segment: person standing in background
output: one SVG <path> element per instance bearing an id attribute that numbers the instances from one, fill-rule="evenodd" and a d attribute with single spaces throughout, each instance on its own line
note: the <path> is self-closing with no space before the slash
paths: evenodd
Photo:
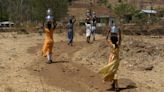
<path id="1" fill-rule="evenodd" d="M 87 43 L 90 43 L 91 31 L 92 30 L 91 27 L 91 23 L 89 18 L 87 18 L 86 21 L 85 25 L 86 27 L 86 35 L 87 41 L 86 39 Z"/>
<path id="2" fill-rule="evenodd" d="M 93 41 L 95 41 L 95 38 L 96 26 L 97 21 L 95 20 L 97 20 L 96 15 L 95 11 L 94 13 L 93 11 L 91 24 L 92 27 L 91 30 L 92 28 L 91 32 L 92 38 L 93 36 Z"/>
<path id="3" fill-rule="evenodd" d="M 74 24 L 76 20 L 74 16 L 71 16 L 71 19 L 70 17 L 67 25 L 68 31 L 67 36 L 68 34 L 68 45 L 69 45 L 73 46 L 73 42 L 74 34 Z"/>

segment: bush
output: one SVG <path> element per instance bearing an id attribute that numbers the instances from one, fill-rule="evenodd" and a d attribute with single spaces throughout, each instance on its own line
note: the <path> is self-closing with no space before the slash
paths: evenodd
<path id="1" fill-rule="evenodd" d="M 107 7 L 108 9 L 112 9 L 112 4 L 108 3 Z"/>
<path id="2" fill-rule="evenodd" d="M 99 0 L 99 4 L 102 5 L 108 6 L 106 5 L 108 5 L 108 1 L 106 0 Z"/>
<path id="3" fill-rule="evenodd" d="M 114 10 L 114 12 L 119 16 L 117 17 L 122 18 L 126 15 L 134 15 L 135 11 L 136 11 L 135 7 L 132 6 L 132 5 L 124 3 L 119 3 L 121 4 L 116 5 L 113 10 Z"/>
<path id="4" fill-rule="evenodd" d="M 38 21 L 44 21 L 46 15 L 46 11 L 49 7 L 50 8 L 53 10 L 55 17 L 56 20 L 61 20 L 59 19 L 67 15 L 68 5 L 68 0 L 1 0 L 2 3 L 3 1 L 2 8 L 3 10 L 6 9 L 6 12 L 9 17 L 7 18 L 9 19 L 13 20 L 12 21 L 20 23 L 25 21 L 29 21 L 33 22 Z"/>

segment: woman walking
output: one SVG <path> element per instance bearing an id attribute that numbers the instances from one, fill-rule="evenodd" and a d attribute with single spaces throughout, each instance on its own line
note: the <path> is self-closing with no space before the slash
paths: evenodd
<path id="1" fill-rule="evenodd" d="M 111 85 L 113 89 L 118 88 L 117 77 L 117 73 L 116 75 L 119 65 L 120 61 L 119 54 L 119 49 L 121 42 L 121 34 L 119 34 L 119 38 L 117 35 L 113 34 L 111 34 L 110 40 L 107 40 L 108 46 L 109 44 L 110 50 L 109 61 L 107 65 L 102 68 L 99 72 L 102 76 L 103 74 L 104 82 L 105 82 L 109 81 L 113 83 Z"/>
<path id="2" fill-rule="evenodd" d="M 53 33 L 56 26 L 55 22 L 54 24 L 53 16 L 51 15 L 49 14 L 51 14 L 51 10 L 50 9 L 48 10 L 47 11 L 48 16 L 46 18 L 46 22 L 44 30 L 45 34 L 45 38 L 44 43 L 42 50 L 42 55 L 46 57 L 46 55 L 48 60 L 47 63 L 50 64 L 52 63 L 52 51 L 54 42 L 53 37 Z"/>
<path id="3" fill-rule="evenodd" d="M 73 42 L 74 34 L 74 24 L 76 20 L 73 15 L 69 20 L 68 24 L 67 25 L 68 31 L 67 35 L 68 33 L 68 45 L 69 45 L 73 46 Z"/>
<path id="4" fill-rule="evenodd" d="M 87 41 L 86 39 L 87 43 L 90 43 L 91 32 L 92 28 L 91 23 L 89 18 L 87 18 L 86 21 L 85 25 L 86 27 L 86 35 Z"/>

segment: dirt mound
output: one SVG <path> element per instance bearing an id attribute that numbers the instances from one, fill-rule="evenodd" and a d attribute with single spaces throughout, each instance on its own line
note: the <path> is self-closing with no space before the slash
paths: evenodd
<path id="1" fill-rule="evenodd" d="M 133 24 L 127 24 L 122 26 L 121 28 L 123 32 L 123 34 L 128 35 L 147 35 L 145 36 L 152 35 L 160 35 L 160 36 L 164 35 L 164 27 L 162 23 L 160 24 L 159 22 L 159 24 L 145 25 L 141 26 Z"/>
<path id="2" fill-rule="evenodd" d="M 86 65 L 86 66 L 92 70 L 94 70 L 96 72 L 98 71 L 100 67 L 101 67 L 105 64 L 106 64 L 108 60 L 109 50 L 109 49 L 106 43 L 104 42 L 106 41 L 97 41 L 99 42 L 94 42 L 94 43 L 76 52 L 74 55 L 73 61 L 81 63 Z"/>
<path id="3" fill-rule="evenodd" d="M 74 53 L 84 47 L 86 47 L 90 45 L 85 42 L 79 42 L 75 43 L 73 47 L 67 45 L 66 42 L 57 42 L 56 44 L 55 42 L 55 46 L 54 53 L 55 51 L 54 57 L 53 59 L 54 63 L 50 65 L 45 65 L 45 60 L 41 57 L 40 56 L 38 61 L 43 61 L 38 64 L 41 66 L 43 66 L 39 68 L 35 65 L 37 65 L 37 63 L 34 63 L 34 65 L 32 65 L 32 70 L 34 71 L 30 71 L 34 74 L 43 77 L 43 83 L 45 83 L 49 85 L 54 86 L 63 90 L 63 92 L 105 92 L 106 90 L 106 89 L 110 88 L 110 85 L 104 84 L 103 83 L 101 78 L 99 75 L 88 69 L 84 66 L 81 64 L 76 63 L 78 62 L 72 62 L 73 52 Z M 37 45 L 39 46 L 31 47 L 27 50 L 27 52 L 32 54 L 36 53 L 35 50 L 41 46 Z"/>
<path id="4" fill-rule="evenodd" d="M 102 79 L 97 72 L 98 70 L 108 62 L 109 48 L 104 40 L 97 40 L 106 38 L 101 36 L 96 35 L 96 41 L 91 44 L 86 43 L 84 36 L 75 36 L 75 42 L 73 47 L 67 45 L 66 38 L 66 34 L 54 34 L 54 39 L 55 39 L 53 59 L 54 63 L 49 65 L 45 64 L 47 58 L 40 56 L 39 52 L 42 46 L 44 38 L 35 33 L 17 35 L 17 33 L 12 33 L 17 38 L 13 38 L 12 34 L 8 33 L 0 33 L 1 42 L 0 43 L 0 52 L 1 50 L 0 59 L 1 63 L 0 64 L 0 92 L 62 92 L 110 92 L 110 84 L 102 84 Z M 120 54 L 121 60 L 118 73 L 120 91 L 127 92 L 145 92 L 163 92 L 164 84 L 163 86 L 164 80 L 163 81 L 164 74 L 163 68 L 164 64 L 163 60 L 164 54 L 164 48 L 163 36 L 159 37 L 151 36 L 131 36 L 123 35 L 123 40 Z"/>
<path id="5" fill-rule="evenodd" d="M 159 57 L 163 57 L 164 55 L 164 44 L 160 44 L 157 46 L 156 44 L 152 44 L 147 42 L 145 42 L 138 40 L 134 40 L 135 39 L 128 41 L 129 40 L 124 41 L 124 42 L 121 47 L 120 52 L 120 57 L 122 61 L 127 61 L 125 62 L 124 62 L 126 67 L 133 70 L 145 70 L 148 68 L 152 68 L 154 64 L 159 63 L 156 61 Z M 73 61 L 78 61 L 83 64 L 87 65 L 90 69 L 95 71 L 96 73 L 103 65 L 107 64 L 108 60 L 109 52 L 109 48 L 105 42 L 106 41 L 101 41 L 94 43 L 89 46 L 86 47 L 76 52 L 74 55 Z"/>
<path id="6" fill-rule="evenodd" d="M 36 67 L 37 63 L 34 63 L 34 65 L 32 65 L 32 73 L 36 75 L 41 76 L 43 80 L 42 81 L 47 84 L 58 88 L 62 88 L 63 91 L 66 92 L 66 90 L 69 92 L 100 92 L 113 91 L 109 89 L 111 88 L 109 83 L 103 84 L 102 79 L 98 74 L 93 71 L 96 70 L 100 69 L 96 67 L 100 67 L 106 63 L 103 59 L 107 59 L 108 53 L 107 48 L 108 50 L 108 46 L 102 41 L 98 41 L 91 44 L 89 44 L 85 42 L 80 42 L 74 43 L 73 47 L 66 45 L 66 42 L 59 42 L 55 43 L 55 47 L 54 52 L 55 52 L 53 62 L 54 60 L 53 64 L 49 65 L 45 65 L 45 63 L 42 57 L 41 58 L 40 56 L 38 61 L 42 61 L 39 64 L 40 68 Z M 137 92 L 133 89 L 136 86 L 134 82 L 129 79 L 119 79 L 120 89 L 121 90 L 132 90 L 133 92 Z M 40 47 L 39 43 L 38 46 L 32 47 L 31 47 L 26 51 L 29 53 L 34 54 L 36 49 L 36 48 Z M 129 85 L 134 87 L 130 88 L 129 89 Z M 95 61 L 97 60 L 102 60 L 100 61 Z M 93 69 L 95 70 L 90 70 Z"/>
<path id="7" fill-rule="evenodd" d="M 154 68 L 153 67 L 153 65 L 156 65 L 154 64 L 159 63 L 155 60 L 159 58 L 159 57 L 163 57 L 164 55 L 163 53 L 164 49 L 163 50 L 164 44 L 161 44 L 157 46 L 158 45 L 155 45 L 141 41 L 133 40 L 130 41 L 122 45 L 121 58 L 126 60 L 129 65 L 130 63 L 130 66 L 127 66 L 131 69 L 144 70 L 150 67 Z"/>
<path id="8" fill-rule="evenodd" d="M 98 74 L 99 69 L 106 65 L 108 61 L 109 51 L 110 50 L 107 44 L 104 40 L 98 40 L 90 44 L 86 43 L 85 41 L 81 41 L 75 42 L 73 46 L 69 46 L 68 47 L 67 42 L 60 40 L 62 41 L 56 42 L 54 44 L 54 54 L 53 59 L 54 63 L 50 65 L 45 65 L 46 58 L 42 58 L 41 56 L 37 57 L 39 59 L 35 59 L 36 63 L 34 63 L 34 65 L 30 67 L 30 72 L 31 70 L 33 75 L 41 76 L 43 83 L 60 89 L 63 90 L 60 92 L 103 92 L 110 91 L 110 85 L 108 84 L 102 84 L 102 79 Z M 117 73 L 122 77 L 120 78 L 119 79 L 119 85 L 125 92 L 130 90 L 130 92 L 142 92 L 142 88 L 147 90 L 151 90 L 150 89 L 146 89 L 146 87 L 150 87 L 151 89 L 155 90 L 154 84 L 146 85 L 148 80 L 149 82 L 150 83 L 155 81 L 149 77 L 148 78 L 150 79 L 145 79 L 147 77 L 139 76 L 139 78 L 143 77 L 144 79 L 138 79 L 135 75 L 146 73 L 145 76 L 150 76 L 151 73 L 159 73 L 159 71 L 161 71 L 158 67 L 162 60 L 161 60 L 164 55 L 163 53 L 164 51 L 163 46 L 164 48 L 164 43 L 162 43 L 162 38 L 152 38 L 150 35 L 149 37 L 125 36 L 125 38 L 123 34 L 123 42 L 121 46 L 120 53 L 121 63 L 119 68 L 121 72 L 122 73 Z M 38 46 L 29 47 L 31 48 L 27 49 L 27 53 L 32 54 L 36 53 L 37 49 L 41 48 L 41 44 L 36 45 Z M 39 63 L 40 69 L 36 66 L 38 61 Z M 159 41 L 158 43 L 152 41 Z M 159 70 L 158 72 L 157 70 L 158 68 Z M 146 80 L 146 82 L 142 81 Z M 49 89 L 45 90 L 49 91 Z M 154 77 L 157 78 L 159 77 Z M 136 84 L 135 86 L 133 85 Z M 132 90 L 131 88 L 132 85 Z"/>
<path id="9" fill-rule="evenodd" d="M 128 35 L 164 35 L 164 29 L 160 29 L 162 28 L 158 29 L 146 30 L 125 30 L 124 29 L 123 34 Z"/>

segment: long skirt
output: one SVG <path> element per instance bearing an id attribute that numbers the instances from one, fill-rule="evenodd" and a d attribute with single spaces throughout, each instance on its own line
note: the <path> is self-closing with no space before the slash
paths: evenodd
<path id="1" fill-rule="evenodd" d="M 94 26 L 93 25 L 91 33 L 93 37 L 94 41 L 95 39 L 95 37 L 96 27 Z"/>
<path id="2" fill-rule="evenodd" d="M 42 50 L 42 54 L 43 56 L 47 56 L 48 54 L 52 54 L 53 43 L 55 42 L 51 41 L 45 40 Z"/>
<path id="3" fill-rule="evenodd" d="M 86 33 L 86 37 L 90 37 L 91 35 L 91 30 L 88 30 L 87 28 Z"/>
<path id="4" fill-rule="evenodd" d="M 73 41 L 73 37 L 74 33 L 73 35 L 73 30 L 69 30 L 68 33 L 68 43 L 72 43 Z"/>
<path id="5" fill-rule="evenodd" d="M 104 81 L 113 81 L 111 80 L 115 79 L 116 76 L 115 76 L 117 72 L 119 65 L 120 60 L 118 59 L 117 59 L 113 60 L 113 61 L 109 63 L 105 66 L 98 72 L 102 75 L 103 75 Z"/>

